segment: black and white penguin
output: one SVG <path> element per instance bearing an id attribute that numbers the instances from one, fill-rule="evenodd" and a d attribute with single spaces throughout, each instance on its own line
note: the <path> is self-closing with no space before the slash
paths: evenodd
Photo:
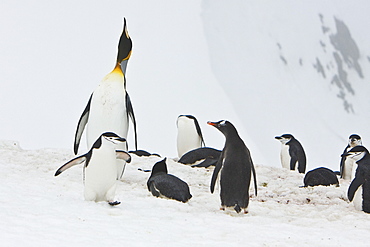
<path id="1" fill-rule="evenodd" d="M 177 120 L 177 126 L 178 130 L 177 135 L 177 144 L 178 158 L 182 157 L 185 153 L 189 151 L 200 147 L 205 146 L 205 144 L 201 130 L 201 129 L 197 120 L 194 116 L 190 115 L 180 115 Z"/>
<path id="2" fill-rule="evenodd" d="M 368 150 L 364 147 L 359 145 L 360 146 L 356 146 L 346 153 L 346 156 L 350 157 L 355 160 L 358 166 L 356 170 L 355 176 L 350 185 L 348 189 L 348 194 L 347 194 L 349 201 L 353 201 L 356 210 L 361 210 L 367 213 L 370 213 L 370 155 Z"/>
<path id="3" fill-rule="evenodd" d="M 84 169 L 84 194 L 85 200 L 92 201 L 106 201 L 112 206 L 120 203 L 114 200 L 116 188 L 117 176 L 116 159 L 121 159 L 129 163 L 131 159 L 130 155 L 125 151 L 120 150 L 116 150 L 117 145 L 126 141 L 125 139 L 111 132 L 105 132 L 95 142 L 89 152 L 73 159 L 67 162 L 56 171 L 55 176 L 57 176 L 72 166 L 85 162 Z"/>
<path id="4" fill-rule="evenodd" d="M 146 157 L 150 156 L 154 156 L 161 157 L 159 154 L 153 153 L 149 153 L 148 151 L 142 150 L 136 150 L 134 151 L 129 151 L 130 154 L 134 154 L 140 157 L 144 156 Z"/>
<path id="5" fill-rule="evenodd" d="M 147 182 L 147 186 L 148 190 L 153 194 L 151 195 L 158 197 L 162 197 L 179 201 L 186 203 L 192 196 L 190 192 L 188 184 L 174 175 L 168 174 L 166 162 L 166 157 L 164 159 L 158 162 L 153 166 L 151 174 Z"/>
<path id="6" fill-rule="evenodd" d="M 221 209 L 225 211 L 225 207 L 233 207 L 238 214 L 242 209 L 245 213 L 249 212 L 247 210 L 249 202 L 249 189 L 251 177 L 251 173 L 253 173 L 255 189 L 255 195 L 257 195 L 257 190 L 256 175 L 250 152 L 243 141 L 240 137 L 235 127 L 228 121 L 222 120 L 217 122 L 208 122 L 209 125 L 213 126 L 223 133 L 225 137 L 225 144 L 214 170 L 211 181 L 210 189 L 212 194 L 213 193 L 218 174 L 221 170 L 220 179 L 220 187 Z"/>
<path id="7" fill-rule="evenodd" d="M 125 74 L 128 61 L 131 55 L 132 47 L 132 42 L 127 30 L 126 19 L 124 19 L 124 25 L 122 34 L 119 41 L 117 59 L 113 71 L 106 75 L 92 94 L 85 109 L 82 114 L 77 126 L 74 143 L 74 151 L 77 155 L 82 134 L 87 123 L 86 133 L 88 150 L 92 146 L 97 138 L 104 132 L 112 132 L 116 133 L 124 138 L 127 138 L 129 123 L 129 116 L 133 123 L 135 139 L 135 148 L 137 151 L 137 143 L 136 122 L 133 109 L 130 98 L 126 90 L 126 83 Z M 117 178 L 120 179 L 123 173 L 125 165 L 125 161 L 117 161 Z M 127 143 L 118 144 L 119 149 L 127 151 Z"/>
<path id="8" fill-rule="evenodd" d="M 317 186 L 321 185 L 326 186 L 335 185 L 339 186 L 339 182 L 337 177 L 335 173 L 330 169 L 324 167 L 320 167 L 307 172 L 304 178 L 304 187 L 313 186 Z"/>
<path id="9" fill-rule="evenodd" d="M 282 144 L 280 155 L 282 167 L 287 169 L 294 170 L 296 169 L 296 164 L 298 169 L 299 173 L 305 173 L 306 165 L 306 157 L 305 152 L 300 142 L 296 139 L 295 139 L 293 135 L 289 134 L 284 134 L 280 136 L 276 136 L 275 139 L 279 140 Z"/>
<path id="10" fill-rule="evenodd" d="M 354 147 L 360 145 L 362 145 L 362 141 L 360 136 L 356 134 L 353 134 L 349 136 L 348 144 L 344 150 L 341 156 L 340 167 L 340 172 L 341 178 L 348 180 L 352 180 L 354 177 L 357 166 L 357 165 L 354 160 L 345 155 L 347 154 L 346 153 Z"/>
<path id="11" fill-rule="evenodd" d="M 198 161 L 203 160 L 205 160 L 200 163 L 195 165 L 192 165 L 192 167 L 203 167 L 207 168 L 207 167 L 216 165 L 217 162 L 221 154 L 221 151 L 213 148 L 206 147 L 202 147 L 186 152 L 178 161 L 178 163 L 187 164 L 193 164 Z"/>

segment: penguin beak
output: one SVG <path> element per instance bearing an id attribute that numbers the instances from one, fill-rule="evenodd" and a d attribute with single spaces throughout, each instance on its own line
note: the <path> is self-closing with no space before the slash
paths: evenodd
<path id="1" fill-rule="evenodd" d="M 122 142 L 126 142 L 126 139 L 124 138 L 117 138 L 116 141 Z"/>
<path id="2" fill-rule="evenodd" d="M 276 136 L 275 139 L 279 140 L 282 139 L 280 136 Z"/>
<path id="3" fill-rule="evenodd" d="M 217 126 L 217 123 L 208 121 L 207 124 L 215 127 Z"/>

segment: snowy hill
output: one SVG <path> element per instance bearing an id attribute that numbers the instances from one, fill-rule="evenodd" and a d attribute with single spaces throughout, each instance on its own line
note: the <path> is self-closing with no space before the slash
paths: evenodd
<path id="1" fill-rule="evenodd" d="M 151 173 L 140 172 L 137 168 L 150 169 L 160 157 L 138 157 L 133 155 L 133 162 L 126 167 L 123 182 L 118 182 L 117 197 L 121 204 L 113 208 L 104 202 L 99 203 L 83 201 L 82 167 L 74 167 L 57 177 L 53 177 L 56 169 L 72 157 L 71 151 L 54 149 L 23 150 L 16 143 L 8 142 L 1 144 L 0 159 L 2 187 L 0 191 L 0 212 L 2 220 L 0 224 L 0 234 L 3 246 L 94 246 L 124 244 L 131 246 L 161 246 L 165 245 L 178 246 L 240 246 L 241 244 L 251 246 L 366 246 L 368 233 L 370 228 L 370 215 L 357 211 L 345 199 L 348 182 L 342 180 L 340 187 L 325 187 L 301 188 L 303 175 L 279 168 L 258 165 L 256 169 L 258 181 L 258 197 L 251 196 L 248 215 L 238 215 L 233 211 L 219 211 L 220 202 L 218 189 L 213 195 L 208 190 L 213 169 L 194 168 L 169 160 L 168 165 L 169 172 L 188 182 L 193 198 L 187 203 L 153 197 L 146 187 L 146 182 Z"/>
<path id="2" fill-rule="evenodd" d="M 370 84 L 368 80 L 370 75 L 369 50 L 368 44 L 369 36 L 361 24 L 370 19 L 363 9 L 370 5 L 364 1 L 355 5 L 343 2 L 332 4 L 320 1 L 300 2 L 283 1 L 271 2 L 233 1 L 232 5 L 220 1 L 203 1 L 202 16 L 213 71 L 222 87 L 232 100 L 233 105 L 242 122 L 245 130 L 261 156 L 255 155 L 258 163 L 275 165 L 280 144 L 273 140 L 274 136 L 291 132 L 302 144 L 306 150 L 309 168 L 325 166 L 338 171 L 339 154 L 345 146 L 350 134 L 357 133 L 362 136 L 365 144 L 370 133 L 368 127 L 370 123 L 368 118 Z"/>

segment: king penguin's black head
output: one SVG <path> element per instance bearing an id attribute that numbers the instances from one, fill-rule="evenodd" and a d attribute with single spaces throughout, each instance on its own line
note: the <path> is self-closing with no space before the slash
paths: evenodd
<path id="1" fill-rule="evenodd" d="M 164 158 L 164 159 L 158 162 L 153 166 L 152 170 L 151 177 L 154 175 L 158 174 L 159 173 L 163 173 L 167 174 L 168 173 L 167 168 L 166 162 L 166 158 Z"/>
<path id="2" fill-rule="evenodd" d="M 127 29 L 126 20 L 124 17 L 124 22 L 123 31 L 120 38 L 118 46 L 117 63 L 121 64 L 121 68 L 123 73 L 127 72 L 126 71 L 127 63 L 131 55 L 132 49 L 132 42 Z"/>

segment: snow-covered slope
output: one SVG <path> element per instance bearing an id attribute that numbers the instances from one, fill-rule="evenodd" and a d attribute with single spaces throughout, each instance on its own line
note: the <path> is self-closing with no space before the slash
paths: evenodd
<path id="1" fill-rule="evenodd" d="M 73 157 L 71 151 L 56 149 L 22 150 L 16 142 L 1 142 L 0 147 L 1 186 L 0 193 L 0 234 L 2 245 L 7 246 L 100 246 L 104 245 L 157 246 L 169 245 L 174 246 L 238 246 L 242 245 L 256 246 L 365 246 L 368 241 L 368 235 L 370 227 L 370 215 L 357 211 L 345 199 L 348 182 L 342 181 L 340 187 L 325 187 L 301 188 L 303 175 L 279 168 L 258 165 L 256 169 L 258 181 L 258 197 L 252 196 L 250 202 L 249 215 L 238 215 L 233 211 L 219 211 L 220 201 L 217 187 L 214 195 L 209 192 L 209 185 L 213 169 L 193 168 L 168 160 L 167 164 L 169 172 L 188 182 L 193 197 L 186 203 L 153 197 L 146 187 L 146 182 L 151 173 L 140 172 L 137 168 L 150 169 L 160 157 L 133 157 L 132 163 L 126 166 L 123 182 L 118 182 L 117 199 L 121 201 L 120 205 L 113 207 L 104 202 L 99 203 L 83 201 L 82 167 L 73 167 L 57 177 L 53 177 L 57 168 Z"/>
<path id="2" fill-rule="evenodd" d="M 362 136 L 365 146 L 370 135 L 368 111 L 370 107 L 369 94 L 370 88 L 369 37 L 368 33 L 362 24 L 370 20 L 365 10 L 370 5 L 367 1 L 361 1 L 354 4 L 347 2 L 312 1 L 306 2 L 278 1 L 234 1 L 230 4 L 223 1 L 205 1 L 202 5 L 202 17 L 209 50 L 210 60 L 213 71 L 219 82 L 232 100 L 235 110 L 243 122 L 243 127 L 261 152 L 262 156 L 255 155 L 258 163 L 276 165 L 280 147 L 274 136 L 291 132 L 302 144 L 307 151 L 308 167 L 327 166 L 338 171 L 339 156 L 345 146 L 350 134 L 357 133 Z"/>

